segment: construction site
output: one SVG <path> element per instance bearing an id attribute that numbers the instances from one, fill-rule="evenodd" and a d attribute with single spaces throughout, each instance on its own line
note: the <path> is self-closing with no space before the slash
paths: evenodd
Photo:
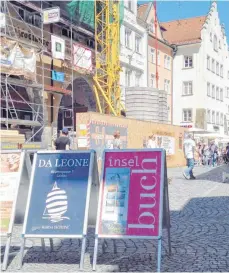
<path id="1" fill-rule="evenodd" d="M 101 120 L 105 119 L 106 123 L 102 123 L 94 129 L 96 146 L 106 147 L 107 143 L 113 136 L 113 132 L 123 127 L 125 123 L 131 122 L 135 128 L 140 119 L 128 121 L 127 117 L 135 118 L 134 114 L 130 116 L 121 101 L 120 78 L 121 65 L 120 60 L 120 27 L 122 23 L 124 14 L 124 6 L 123 1 L 111 1 L 98 0 L 94 1 L 1 1 L 1 149 L 25 148 L 40 149 L 50 149 L 52 141 L 57 137 L 62 128 L 68 127 L 73 143 L 73 148 L 93 148 L 93 122 L 98 124 Z M 154 130 L 155 134 L 167 137 L 174 138 L 172 146 L 175 154 L 175 139 L 183 137 L 183 128 L 175 128 L 170 125 L 150 123 L 146 122 L 145 129 L 135 144 L 139 148 L 143 147 L 147 137 Z M 166 117 L 162 112 L 167 106 L 167 98 L 160 94 L 156 98 L 159 103 L 154 107 L 147 106 L 146 111 L 148 116 L 152 114 L 162 117 L 162 124 Z M 148 88 L 146 97 L 139 100 L 141 94 L 135 90 L 131 94 L 133 98 L 127 105 L 131 106 L 132 113 L 138 113 L 139 105 L 145 106 L 153 92 Z M 89 113 L 97 115 L 97 119 L 93 121 L 85 118 Z M 139 132 L 133 132 L 126 127 L 126 137 Z M 105 118 L 95 113 L 106 114 Z M 110 122 L 108 132 L 105 130 Z M 169 134 L 167 126 L 171 126 Z M 130 147 L 127 141 L 126 139 L 126 147 Z"/>

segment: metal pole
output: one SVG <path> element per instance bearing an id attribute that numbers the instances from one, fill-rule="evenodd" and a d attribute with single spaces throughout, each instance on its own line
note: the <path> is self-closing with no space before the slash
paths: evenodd
<path id="1" fill-rule="evenodd" d="M 9 111 L 8 98 L 8 85 L 7 81 L 8 75 L 6 75 L 5 82 L 6 90 L 6 94 L 5 92 L 6 96 L 6 126 L 8 131 L 9 127 L 9 121 L 8 120 L 9 116 L 8 111 Z"/>
<path id="2" fill-rule="evenodd" d="M 44 48 L 44 43 L 43 38 L 44 34 L 43 25 L 43 1 L 41 1 L 41 14 L 40 12 L 42 20 L 41 31 L 42 48 L 41 53 L 42 69 L 42 98 L 43 114 L 43 124 L 45 130 L 45 106 L 44 89 L 44 62 L 43 58 Z"/>
<path id="3" fill-rule="evenodd" d="M 70 26 L 71 34 L 71 55 L 72 65 L 72 69 L 71 73 L 72 73 L 71 79 L 72 93 L 72 127 L 73 135 L 72 139 L 73 143 L 72 144 L 74 150 L 75 147 L 75 123 L 74 125 L 75 120 L 74 115 L 75 115 L 74 106 L 74 91 L 73 87 L 74 77 L 74 72 L 73 67 L 74 63 L 73 48 L 72 25 L 72 16 L 71 19 L 71 28 Z"/>
<path id="4" fill-rule="evenodd" d="M 98 250 L 98 235 L 96 235 L 95 242 L 94 250 L 93 263 L 93 271 L 97 270 L 96 269 L 97 260 Z"/>
<path id="5" fill-rule="evenodd" d="M 157 272 L 161 272 L 161 257 L 162 243 L 162 239 L 161 236 L 158 240 L 158 247 L 157 262 Z"/>
<path id="6" fill-rule="evenodd" d="M 7 240 L 5 248 L 4 258 L 2 266 L 2 270 L 5 271 L 7 267 L 8 263 L 8 260 L 10 248 L 11 238 L 11 234 L 7 234 Z"/>
<path id="7" fill-rule="evenodd" d="M 19 268 L 20 270 L 23 264 L 24 249 L 25 245 L 25 239 L 23 236 L 22 240 L 22 244 L 20 250 L 20 259 L 19 263 L 20 261 L 19 266 Z"/>

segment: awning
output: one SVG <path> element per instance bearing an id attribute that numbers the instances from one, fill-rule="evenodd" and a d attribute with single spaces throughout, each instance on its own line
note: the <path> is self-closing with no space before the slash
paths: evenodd
<path id="1" fill-rule="evenodd" d="M 191 127 L 193 128 L 189 128 L 188 131 L 196 134 L 210 134 L 215 132 L 210 132 L 201 128 Z"/>

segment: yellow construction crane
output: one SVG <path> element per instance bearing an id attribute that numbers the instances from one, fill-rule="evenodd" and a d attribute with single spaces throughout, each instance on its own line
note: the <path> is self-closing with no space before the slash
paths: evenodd
<path id="1" fill-rule="evenodd" d="M 120 1 L 114 0 L 95 0 L 95 40 L 96 62 L 96 70 L 94 78 L 94 90 L 96 98 L 98 111 L 101 113 L 112 114 L 118 117 L 121 113 L 121 103 L 120 99 L 121 95 L 120 86 L 120 73 L 121 69 L 120 62 L 120 50 L 119 52 L 120 44 Z"/>

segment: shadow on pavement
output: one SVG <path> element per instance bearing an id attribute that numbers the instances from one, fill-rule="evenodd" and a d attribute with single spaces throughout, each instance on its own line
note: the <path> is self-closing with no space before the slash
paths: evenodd
<path id="1" fill-rule="evenodd" d="M 195 177 L 199 180 L 207 180 L 220 183 L 224 183 L 223 180 L 223 174 L 224 172 L 229 174 L 229 165 L 222 165 L 222 166 L 211 168 L 212 167 L 207 167 L 210 169 L 206 172 L 198 175 Z M 228 183 L 229 181 L 228 179 L 224 182 Z"/>
<path id="2" fill-rule="evenodd" d="M 168 256 L 167 230 L 163 230 L 162 267 L 162 272 L 227 272 L 229 267 L 229 251 L 228 247 L 229 235 L 229 196 L 211 197 L 193 198 L 179 211 L 171 211 L 171 227 L 172 255 Z M 100 241 L 97 264 L 97 272 L 149 272 L 156 271 L 156 264 L 157 242 L 152 240 L 117 240 L 107 239 Z M 78 267 L 80 259 L 80 245 L 79 240 L 71 239 L 59 240 L 54 240 L 54 251 L 51 253 L 47 243 L 46 252 L 43 252 L 41 247 L 35 246 L 28 249 L 24 257 L 24 263 L 37 264 L 50 265 L 47 270 L 49 272 L 51 268 L 51 264 L 73 264 Z M 87 242 L 86 256 L 91 255 L 85 267 L 85 271 L 92 271 L 91 266 L 93 257 L 94 237 L 94 230 L 89 228 L 89 239 Z"/>

